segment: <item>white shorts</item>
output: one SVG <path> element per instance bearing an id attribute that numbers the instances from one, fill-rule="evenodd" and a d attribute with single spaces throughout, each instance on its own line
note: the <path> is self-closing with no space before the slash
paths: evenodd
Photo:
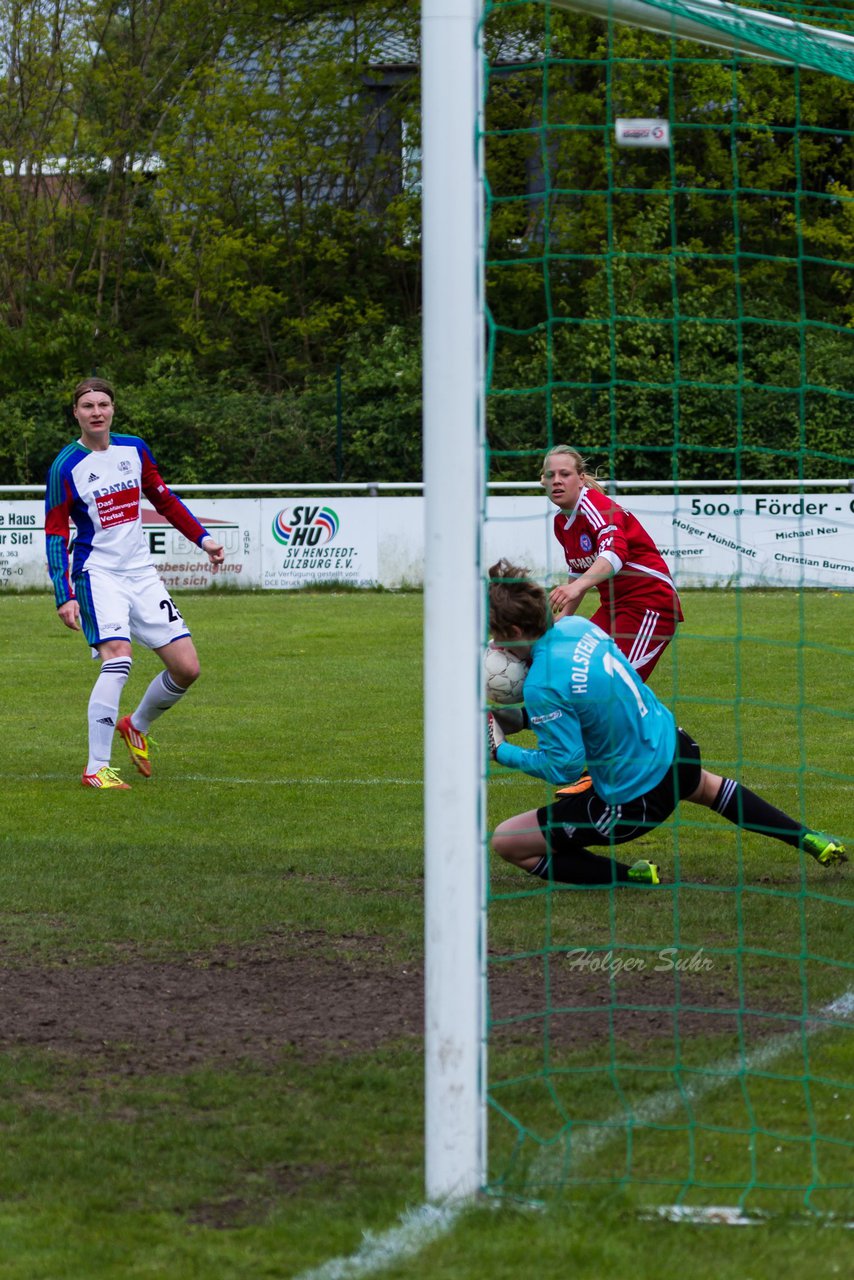
<path id="1" fill-rule="evenodd" d="M 74 580 L 74 588 L 80 611 L 82 628 L 87 641 L 93 647 L 110 640 L 134 640 L 151 649 L 158 649 L 190 634 L 181 614 L 155 569 L 151 567 L 129 574 L 115 574 L 96 569 L 86 571 Z"/>

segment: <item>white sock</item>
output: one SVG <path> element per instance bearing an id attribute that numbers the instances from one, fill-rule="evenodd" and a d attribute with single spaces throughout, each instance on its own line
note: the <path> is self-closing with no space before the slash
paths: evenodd
<path id="1" fill-rule="evenodd" d="M 97 773 L 102 767 L 109 765 L 121 694 L 130 673 L 132 662 L 131 657 L 119 657 L 106 660 L 102 663 L 100 673 L 91 692 L 88 707 L 89 756 L 86 772 L 90 774 Z"/>
<path id="2" fill-rule="evenodd" d="M 186 690 L 177 684 L 167 671 L 162 671 L 152 679 L 138 706 L 131 715 L 132 724 L 139 732 L 146 734 L 152 722 L 182 698 Z"/>

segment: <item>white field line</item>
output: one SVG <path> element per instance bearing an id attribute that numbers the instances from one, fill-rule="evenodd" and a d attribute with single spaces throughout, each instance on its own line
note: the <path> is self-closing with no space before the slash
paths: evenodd
<path id="1" fill-rule="evenodd" d="M 703 1076 L 686 1082 L 682 1087 L 662 1091 L 633 1109 L 630 1116 L 621 1110 L 598 1127 L 572 1141 L 573 1167 L 593 1156 L 625 1130 L 630 1120 L 633 1128 L 660 1122 L 686 1103 L 699 1101 L 734 1078 L 768 1068 L 775 1061 L 800 1045 L 804 1035 L 810 1037 L 832 1028 L 827 1021 L 849 1019 L 854 1013 L 854 992 L 853 988 L 824 1007 L 806 1025 L 804 1030 L 787 1033 L 764 1043 L 746 1055 L 735 1055 L 711 1065 Z M 316 1268 L 301 1273 L 295 1280 L 359 1280 L 416 1255 L 425 1247 L 451 1230 L 465 1205 L 459 1203 L 440 1206 L 422 1205 L 401 1215 L 400 1224 L 383 1233 L 365 1232 L 360 1247 L 352 1255 L 334 1258 Z M 704 1221 L 742 1223 L 742 1215 L 736 1209 L 718 1209 L 710 1212 Z M 547 1177 L 546 1165 L 553 1161 L 553 1152 L 541 1158 L 532 1170 L 535 1179 Z"/>
<path id="2" fill-rule="evenodd" d="M 170 782 L 187 782 L 219 785 L 292 786 L 365 786 L 369 787 L 386 785 L 407 786 L 423 786 L 423 778 L 369 777 L 354 778 L 314 777 L 293 777 L 271 778 L 217 777 L 205 775 L 177 775 L 169 779 Z"/>
<path id="3" fill-rule="evenodd" d="M 198 783 L 210 785 L 225 785 L 271 787 L 289 786 L 362 786 L 369 787 L 390 785 L 423 787 L 423 778 L 375 777 L 342 778 L 321 776 L 305 777 L 294 777 L 286 776 L 274 778 L 205 775 L 201 774 L 176 774 L 169 777 L 168 784 L 189 783 Z M 65 781 L 78 785 L 80 776 L 66 772 L 36 772 L 28 774 L 0 772 L 0 781 L 17 783 L 47 781 Z M 512 774 L 492 780 L 497 786 L 511 782 Z M 120 764 L 115 766 L 132 777 L 131 767 Z"/>
<path id="4" fill-rule="evenodd" d="M 351 1280 L 372 1275 L 390 1266 L 417 1255 L 427 1245 L 450 1231 L 461 1211 L 462 1205 L 433 1206 L 425 1204 L 415 1209 L 410 1209 L 401 1215 L 400 1224 L 380 1234 L 367 1231 L 358 1250 L 350 1256 L 334 1258 L 313 1269 L 301 1273 L 295 1280 Z"/>
<path id="5" fill-rule="evenodd" d="M 663 1121 L 680 1108 L 701 1100 L 716 1090 L 741 1077 L 766 1069 L 774 1062 L 802 1044 L 803 1039 L 832 1029 L 827 1020 L 850 1019 L 854 1013 L 854 987 L 823 1007 L 803 1028 L 767 1040 L 746 1054 L 735 1054 L 704 1069 L 703 1074 L 684 1079 L 680 1086 L 661 1091 L 638 1105 L 616 1113 L 602 1124 L 574 1137 L 571 1144 L 572 1164 L 592 1157 L 621 1133 Z M 532 1180 L 547 1176 L 549 1166 L 555 1162 L 555 1153 L 550 1150 L 543 1152 L 531 1169 Z"/>
<path id="6" fill-rule="evenodd" d="M 213 785 L 255 786 L 264 787 L 295 786 L 380 786 L 384 785 L 407 786 L 423 786 L 423 778 L 370 777 L 350 778 L 322 777 L 292 777 L 286 776 L 275 778 L 199 775 L 178 775 L 169 776 L 168 785 L 183 783 L 199 783 Z M 79 775 L 65 772 L 41 773 L 30 774 L 0 773 L 0 780 L 14 782 L 65 781 L 79 785 Z M 120 764 L 115 766 L 132 777 L 131 767 Z M 138 786 L 144 785 L 137 779 Z"/>

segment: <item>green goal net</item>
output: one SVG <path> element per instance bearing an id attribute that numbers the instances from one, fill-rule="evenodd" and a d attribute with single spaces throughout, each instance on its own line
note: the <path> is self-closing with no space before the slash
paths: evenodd
<path id="1" fill-rule="evenodd" d="M 519 487 L 517 506 L 488 499 L 485 545 L 555 582 L 563 564 L 545 502 L 521 488 L 537 479 L 548 446 L 572 444 L 611 482 L 622 505 L 661 516 L 686 618 L 649 684 L 700 743 L 707 768 L 740 780 L 807 824 L 854 842 L 854 705 L 850 693 L 854 599 L 851 427 L 854 385 L 854 4 L 770 4 L 761 9 L 712 3 L 491 0 L 484 5 L 485 300 L 487 317 L 486 478 Z M 616 1186 L 639 1205 L 854 1214 L 854 980 L 851 870 L 827 870 L 788 846 L 737 829 L 706 809 L 683 805 L 671 821 L 629 848 L 662 864 L 661 890 L 578 888 L 536 880 L 491 857 L 487 907 L 489 1189 L 526 1198 Z M 489 767 L 488 826 L 553 798 L 541 782 Z M 692 573 L 688 551 L 701 536 L 731 553 L 730 562 Z M 760 572 L 748 521 L 776 516 Z"/>

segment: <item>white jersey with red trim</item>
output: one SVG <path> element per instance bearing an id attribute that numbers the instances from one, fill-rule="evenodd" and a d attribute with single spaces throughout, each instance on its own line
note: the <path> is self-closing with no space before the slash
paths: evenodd
<path id="1" fill-rule="evenodd" d="M 621 507 L 609 495 L 585 486 L 571 514 L 559 510 L 554 519 L 554 533 L 563 547 L 570 579 L 578 578 L 600 557 L 605 557 L 613 566 L 614 576 L 597 586 L 602 604 L 627 604 L 637 607 L 651 608 L 670 615 L 682 620 L 681 606 L 668 567 L 650 536 L 633 514 Z"/>
<path id="2" fill-rule="evenodd" d="M 187 539 L 199 546 L 207 531 L 162 480 L 150 450 L 142 439 L 127 435 L 112 435 L 107 449 L 94 451 L 74 441 L 56 457 L 48 473 L 45 528 L 48 564 L 58 607 L 74 596 L 69 577 L 68 547 L 71 521 L 76 528 L 71 573 L 72 580 L 90 568 L 122 574 L 136 572 L 153 564 L 142 523 L 141 500 L 142 494 Z"/>

